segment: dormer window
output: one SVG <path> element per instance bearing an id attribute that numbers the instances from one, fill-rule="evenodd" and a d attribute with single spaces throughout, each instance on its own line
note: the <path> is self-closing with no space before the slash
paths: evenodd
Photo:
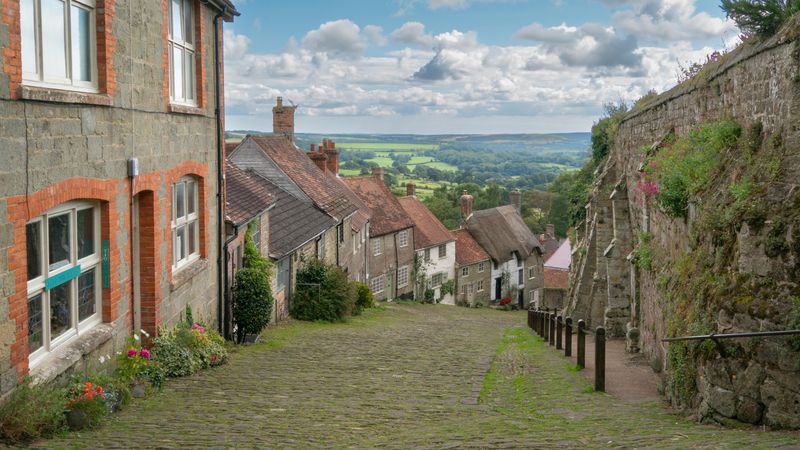
<path id="1" fill-rule="evenodd" d="M 22 70 L 23 83 L 30 85 L 94 92 L 98 89 L 97 73 L 95 0 L 20 0 L 20 19 Z"/>

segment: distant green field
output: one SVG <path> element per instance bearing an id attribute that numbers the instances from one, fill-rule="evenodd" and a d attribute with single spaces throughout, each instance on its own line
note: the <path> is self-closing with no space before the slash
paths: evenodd
<path id="1" fill-rule="evenodd" d="M 393 160 L 389 157 L 384 156 L 380 157 L 376 157 L 371 159 L 365 160 L 367 161 L 377 165 L 381 167 L 387 168 L 392 166 L 393 162 Z"/>
<path id="2" fill-rule="evenodd" d="M 429 163 L 435 161 L 435 158 L 431 157 L 421 156 L 413 156 L 410 160 L 408 164 L 409 165 L 413 165 L 424 164 Z"/>
<path id="3" fill-rule="evenodd" d="M 359 171 L 361 170 L 351 169 L 339 169 L 339 175 L 344 177 L 348 177 L 359 176 L 361 172 Z"/>
<path id="4" fill-rule="evenodd" d="M 409 169 L 413 171 L 417 165 L 424 165 L 424 166 L 443 171 L 456 172 L 458 168 L 450 164 L 439 161 L 434 161 L 430 162 L 414 165 L 410 164 L 408 165 Z"/>
<path id="5" fill-rule="evenodd" d="M 358 150 L 410 151 L 419 150 L 439 150 L 439 144 L 423 144 L 401 143 L 374 143 L 366 142 L 337 142 L 337 147 L 345 149 Z"/>

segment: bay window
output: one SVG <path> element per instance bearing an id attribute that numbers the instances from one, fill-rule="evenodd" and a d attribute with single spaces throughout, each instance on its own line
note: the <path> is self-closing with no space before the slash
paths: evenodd
<path id="1" fill-rule="evenodd" d="M 97 90 L 96 23 L 95 14 L 95 0 L 20 0 L 20 12 L 21 52 L 23 79 L 24 84 L 48 86 L 93 92 Z"/>
<path id="2" fill-rule="evenodd" d="M 173 185 L 172 196 L 172 234 L 173 256 L 173 270 L 179 269 L 199 258 L 198 188 L 196 179 L 189 177 L 185 177 Z"/>
<path id="3" fill-rule="evenodd" d="M 53 209 L 29 222 L 26 226 L 28 340 L 28 347 L 31 367 L 45 355 L 74 336 L 81 334 L 102 320 L 99 313 L 101 300 L 100 213 L 96 204 L 85 202 L 71 202 Z"/>
<path id="4" fill-rule="evenodd" d="M 169 23 L 169 56 L 170 78 L 170 98 L 173 103 L 196 106 L 195 68 L 195 41 L 194 18 L 194 0 L 170 0 Z"/>

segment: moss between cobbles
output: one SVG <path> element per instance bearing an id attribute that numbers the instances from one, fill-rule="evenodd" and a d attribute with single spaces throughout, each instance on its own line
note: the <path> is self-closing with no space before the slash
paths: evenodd
<path id="1" fill-rule="evenodd" d="M 279 347 L 254 344 L 231 356 L 229 364 L 168 383 L 163 393 L 134 404 L 100 429 L 78 435 L 71 433 L 54 440 L 39 442 L 37 446 L 57 448 L 88 447 L 161 448 L 214 447 L 281 448 L 466 447 L 489 448 L 598 448 L 602 447 L 641 448 L 757 448 L 797 444 L 798 434 L 769 432 L 752 429 L 741 431 L 691 423 L 656 403 L 628 404 L 602 393 L 593 393 L 583 374 L 568 370 L 565 358 L 523 327 L 526 313 L 421 305 L 390 305 L 381 311 L 372 311 L 348 323 L 328 325 L 294 322 L 274 327 L 266 333 L 283 343 Z"/>

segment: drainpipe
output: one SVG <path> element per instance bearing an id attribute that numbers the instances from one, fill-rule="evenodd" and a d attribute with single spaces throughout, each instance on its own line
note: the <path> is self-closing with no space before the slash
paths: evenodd
<path id="1" fill-rule="evenodd" d="M 222 335 L 228 337 L 225 333 L 227 318 L 224 313 L 226 301 L 225 289 L 227 285 L 227 250 L 228 244 L 223 239 L 224 214 L 223 209 L 224 205 L 223 200 L 224 173 L 223 166 L 223 145 L 221 137 L 222 129 L 222 113 L 220 105 L 221 86 L 220 77 L 220 68 L 221 64 L 219 48 L 220 44 L 219 30 L 222 17 L 227 14 L 227 6 L 223 6 L 223 10 L 215 15 L 213 20 L 214 28 L 214 53 L 215 75 L 215 107 L 217 154 L 217 221 L 218 225 L 217 240 L 218 256 L 217 260 L 218 268 L 218 329 Z"/>

